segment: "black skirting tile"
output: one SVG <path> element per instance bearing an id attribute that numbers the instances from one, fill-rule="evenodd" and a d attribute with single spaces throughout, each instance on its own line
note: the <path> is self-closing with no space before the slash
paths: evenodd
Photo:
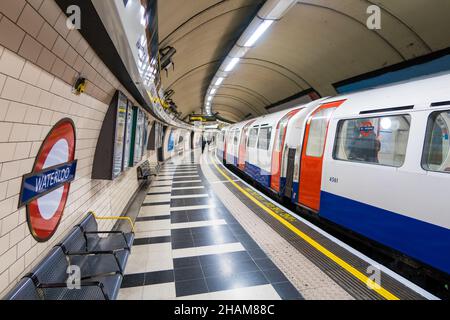
<path id="1" fill-rule="evenodd" d="M 157 284 L 165 283 L 174 282 L 174 270 L 162 270 L 164 271 L 159 271 L 143 273 L 125 275 L 122 282 L 121 288 L 139 287 L 141 286 Z"/>
<path id="2" fill-rule="evenodd" d="M 207 277 L 206 280 L 210 292 L 226 290 L 260 285 L 268 284 L 268 282 L 261 271 L 257 271 L 253 272 L 233 274 L 225 277 L 221 276 L 217 277 Z"/>
<path id="3" fill-rule="evenodd" d="M 144 245 L 162 243 L 166 243 L 171 242 L 171 237 L 169 236 L 159 236 L 161 237 L 156 237 L 138 238 L 134 239 L 133 245 Z"/>
<path id="4" fill-rule="evenodd" d="M 158 271 L 145 273 L 145 280 L 144 285 L 149 285 L 165 283 L 174 282 L 174 271 L 172 270 L 165 270 L 161 271 Z"/>
<path id="5" fill-rule="evenodd" d="M 136 222 L 151 221 L 162 220 L 166 220 L 170 219 L 170 215 L 163 215 L 159 216 L 143 217 L 140 217 L 136 218 Z"/>
<path id="6" fill-rule="evenodd" d="M 189 198 L 175 199 L 171 199 L 170 204 L 171 207 L 178 207 L 189 206 L 206 205 L 211 204 L 211 202 L 210 198 L 205 197 L 203 198 Z"/>
<path id="7" fill-rule="evenodd" d="M 205 279 L 194 279 L 196 280 L 179 281 L 175 282 L 176 294 L 177 297 L 192 295 L 196 294 L 207 293 L 208 291 L 208 287 L 207 287 Z"/>
<path id="8" fill-rule="evenodd" d="M 193 187 L 196 186 L 203 186 L 203 183 L 201 182 L 186 182 L 182 183 L 178 183 L 168 186 L 171 186 L 175 188 Z"/>
<path id="9" fill-rule="evenodd" d="M 122 282 L 121 287 L 122 288 L 139 287 L 144 285 L 145 281 L 145 273 L 141 273 L 137 274 L 132 274 L 124 275 Z"/>
<path id="10" fill-rule="evenodd" d="M 169 205 L 170 203 L 170 201 L 164 201 L 162 202 L 154 202 L 148 203 L 144 203 L 141 205 L 147 207 L 150 206 L 165 205 Z"/>
<path id="11" fill-rule="evenodd" d="M 162 195 L 171 194 L 171 192 L 148 192 L 147 195 Z"/>
<path id="12" fill-rule="evenodd" d="M 207 189 L 206 188 L 202 188 L 200 189 L 190 189 L 176 190 L 172 190 L 172 191 L 171 195 L 174 196 L 189 195 L 193 195 L 204 194 L 208 193 Z"/>
<path id="13" fill-rule="evenodd" d="M 192 178 L 192 176 L 201 176 L 198 173 L 198 172 L 193 173 L 179 172 L 178 171 L 174 174 L 174 178 Z M 194 171 L 196 170 L 192 170 L 190 171 Z"/>

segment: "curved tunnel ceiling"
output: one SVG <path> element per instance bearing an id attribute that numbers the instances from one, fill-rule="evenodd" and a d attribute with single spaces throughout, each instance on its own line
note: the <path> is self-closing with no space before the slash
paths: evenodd
<path id="1" fill-rule="evenodd" d="M 322 96 L 336 94 L 333 83 L 450 47 L 450 39 L 446 30 L 450 30 L 450 1 L 432 0 L 300 0 L 283 18 L 272 25 L 219 88 L 212 104 L 213 112 L 218 112 L 224 117 L 234 121 L 241 120 L 249 114 L 254 116 L 267 113 L 265 107 L 312 87 Z M 205 0 L 160 0 L 159 12 L 161 48 L 170 45 L 178 50 L 174 57 L 175 71 L 169 70 L 168 78 L 162 74 L 164 88 L 176 91 L 173 99 L 182 113 L 200 112 L 209 84 L 222 61 L 264 1 L 236 0 L 217 1 Z M 381 30 L 369 30 L 366 25 L 367 16 L 366 9 L 371 4 L 379 5 L 382 11 Z"/>

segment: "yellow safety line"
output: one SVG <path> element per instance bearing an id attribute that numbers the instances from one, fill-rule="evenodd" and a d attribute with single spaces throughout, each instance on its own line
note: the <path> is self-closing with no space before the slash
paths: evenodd
<path id="1" fill-rule="evenodd" d="M 91 211 L 92 214 L 96 220 L 126 220 L 130 224 L 132 232 L 134 233 L 135 232 L 134 225 L 130 217 L 116 216 L 98 216 L 93 212 Z"/>
<path id="2" fill-rule="evenodd" d="M 257 205 L 273 217 L 290 230 L 299 236 L 309 244 L 351 274 L 370 288 L 375 291 L 387 300 L 400 300 L 398 297 L 382 287 L 374 281 L 340 258 L 321 245 L 310 237 L 298 229 L 296 227 L 267 207 L 241 187 L 219 168 L 213 159 L 210 157 L 213 164 L 222 175 L 242 193 Z"/>

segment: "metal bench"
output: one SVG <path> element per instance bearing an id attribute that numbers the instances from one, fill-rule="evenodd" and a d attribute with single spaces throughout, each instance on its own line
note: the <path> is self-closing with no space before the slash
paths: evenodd
<path id="1" fill-rule="evenodd" d="M 80 285 L 80 289 L 71 289 L 68 285 L 69 274 L 67 272 L 69 263 L 61 247 L 54 247 L 44 259 L 27 275 L 18 284 L 5 298 L 7 300 L 111 300 L 116 299 L 122 281 L 122 277 L 121 273 L 100 275 L 87 277 L 81 277 Z"/>
<path id="2" fill-rule="evenodd" d="M 74 227 L 67 237 L 59 244 L 58 244 L 69 259 L 69 263 L 72 265 L 82 266 L 81 273 L 84 276 L 89 276 L 99 274 L 104 274 L 112 272 L 118 272 L 123 275 L 130 251 L 127 247 L 117 249 L 117 248 L 109 250 L 92 250 L 92 246 L 89 245 L 89 237 L 87 237 L 79 227 Z"/>
<path id="3" fill-rule="evenodd" d="M 27 275 L 17 285 L 5 298 L 9 300 L 110 300 L 116 298 L 121 284 L 125 267 L 134 238 L 134 225 L 129 217 L 98 217 L 91 211 L 78 225 L 73 228 L 60 244 L 54 247 L 46 257 Z M 99 231 L 97 221 L 102 219 L 127 220 L 131 227 L 131 232 L 115 231 Z M 75 266 L 79 268 L 81 285 L 80 289 L 69 289 L 66 282 L 69 276 L 67 272 L 69 266 Z M 107 237 L 100 237 L 101 233 Z"/>
<path id="4" fill-rule="evenodd" d="M 149 161 L 147 160 L 137 167 L 137 174 L 138 180 L 148 180 L 148 178 L 152 176 L 156 176 L 159 170 L 160 166 L 158 163 L 151 165 Z"/>
<path id="5" fill-rule="evenodd" d="M 130 250 L 134 240 L 134 228 L 130 218 L 128 217 L 102 217 L 96 216 L 93 212 L 89 212 L 83 220 L 77 225 L 81 230 L 86 242 L 86 251 L 108 251 L 122 249 Z M 131 230 L 130 232 L 116 231 L 99 231 L 98 228 L 97 220 L 125 220 L 129 222 Z M 103 233 L 107 237 L 100 237 Z"/>

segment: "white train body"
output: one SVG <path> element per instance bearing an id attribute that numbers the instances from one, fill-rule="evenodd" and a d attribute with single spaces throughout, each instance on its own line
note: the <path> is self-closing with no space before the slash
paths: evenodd
<path id="1" fill-rule="evenodd" d="M 240 169 L 263 186 L 282 196 L 288 197 L 293 203 L 311 210 L 323 218 L 446 273 L 450 275 L 450 211 L 447 198 L 450 187 L 450 73 L 331 98 L 321 99 L 308 104 L 240 123 L 226 128 L 225 140 L 218 139 L 217 153 L 220 159 L 223 155 L 227 163 Z"/>

